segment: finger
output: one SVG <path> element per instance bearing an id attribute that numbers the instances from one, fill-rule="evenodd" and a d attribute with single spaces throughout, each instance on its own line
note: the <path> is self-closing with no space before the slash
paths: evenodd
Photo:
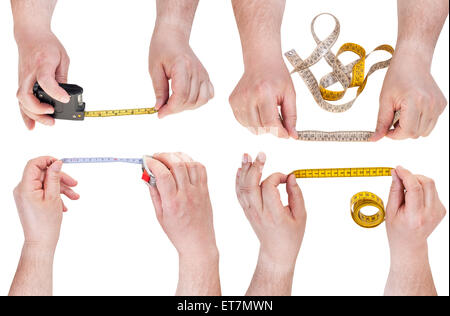
<path id="1" fill-rule="evenodd" d="M 259 108 L 256 106 L 252 106 L 243 114 L 246 116 L 244 120 L 248 121 L 246 126 L 250 132 L 256 135 L 259 135 L 265 132 L 265 130 L 261 121 L 260 113 L 259 112 Z"/>
<path id="2" fill-rule="evenodd" d="M 74 200 L 78 200 L 80 197 L 80 195 L 72 190 L 72 189 L 64 185 L 62 185 L 61 188 L 60 193 L 63 194 L 69 198 L 69 199 Z"/>
<path id="3" fill-rule="evenodd" d="M 61 183 L 67 186 L 72 187 L 76 186 L 79 183 L 76 180 L 67 174 L 63 172 L 61 172 Z"/>
<path id="4" fill-rule="evenodd" d="M 44 115 L 41 115 L 35 114 L 31 112 L 24 108 L 22 108 L 23 113 L 29 117 L 33 120 L 38 122 L 44 125 L 48 126 L 52 126 L 55 124 L 55 120 L 51 116 L 43 114 Z"/>
<path id="5" fill-rule="evenodd" d="M 390 130 L 386 136 L 392 139 L 400 140 L 405 139 L 409 137 L 416 138 L 420 136 L 419 131 L 420 118 L 421 114 L 415 107 L 410 106 L 406 110 L 402 110 L 402 113 L 399 122 L 399 126 L 394 129 L 395 130 Z M 410 103 L 408 104 L 414 104 Z M 410 102 L 414 101 L 409 101 Z"/>
<path id="6" fill-rule="evenodd" d="M 189 96 L 187 100 L 187 105 L 190 109 L 194 108 L 196 104 L 199 97 L 200 91 L 200 83 L 198 73 L 194 71 L 191 76 L 190 81 L 190 85 Z"/>
<path id="7" fill-rule="evenodd" d="M 295 138 L 293 139 L 298 139 L 298 134 L 296 128 L 297 117 L 296 100 L 296 95 L 293 89 L 289 88 L 284 97 L 283 103 L 281 106 L 281 112 L 283 120 L 284 126 L 288 132 L 290 137 Z"/>
<path id="8" fill-rule="evenodd" d="M 181 190 L 185 187 L 190 184 L 189 176 L 188 173 L 186 163 L 179 155 L 175 154 L 161 153 L 163 154 L 154 154 L 154 158 L 160 161 L 169 169 L 172 174 L 174 179 L 175 179 L 177 190 Z"/>
<path id="9" fill-rule="evenodd" d="M 23 111 L 24 110 L 20 110 L 21 115 L 26 126 L 28 130 L 33 130 L 35 126 L 35 121 L 26 115 Z"/>
<path id="10" fill-rule="evenodd" d="M 31 191 L 39 190 L 43 188 L 42 179 L 42 175 L 52 163 L 58 159 L 47 156 L 43 156 L 45 157 L 40 157 L 30 160 L 25 167 L 22 178 L 22 182 L 26 191 L 33 192 Z"/>
<path id="11" fill-rule="evenodd" d="M 255 185 L 259 185 L 261 179 L 262 173 L 266 160 L 266 156 L 263 152 L 259 152 L 257 156 L 254 163 L 250 164 L 246 173 L 244 181 L 248 183 L 251 183 Z"/>
<path id="12" fill-rule="evenodd" d="M 64 202 L 62 202 L 63 210 L 64 213 L 68 212 L 68 208 L 66 206 Z"/>
<path id="13" fill-rule="evenodd" d="M 425 204 L 424 203 L 424 194 L 423 189 L 421 185 L 416 176 L 415 176 L 409 171 L 400 166 L 396 168 L 396 172 L 402 182 L 404 186 L 406 191 L 405 196 L 405 207 L 411 206 L 413 211 L 417 211 L 423 208 Z"/>
<path id="14" fill-rule="evenodd" d="M 289 208 L 290 208 L 292 214 L 295 219 L 300 219 L 305 217 L 306 212 L 303 195 L 301 190 L 296 180 L 295 175 L 291 174 L 287 177 L 286 189 L 288 197 Z"/>
<path id="15" fill-rule="evenodd" d="M 155 107 L 157 111 L 164 105 L 165 105 L 169 97 L 169 82 L 163 67 L 162 65 L 157 65 L 159 66 L 154 67 L 150 70 L 150 74 L 156 99 Z"/>
<path id="16" fill-rule="evenodd" d="M 61 61 L 59 65 L 56 70 L 55 77 L 56 81 L 60 83 L 67 83 L 68 78 L 68 74 L 70 62 L 70 60 L 67 55 L 62 54 L 64 55 L 61 57 Z"/>
<path id="17" fill-rule="evenodd" d="M 191 184 L 195 186 L 199 186 L 206 185 L 207 179 L 207 175 L 206 168 L 201 164 L 197 162 L 189 162 L 188 161 L 187 166 L 190 182 Z"/>
<path id="18" fill-rule="evenodd" d="M 210 87 L 209 88 L 210 84 L 211 83 L 203 81 L 205 82 L 202 82 L 199 89 L 199 93 L 198 98 L 196 101 L 195 107 L 199 107 L 207 103 L 212 96 L 211 94 Z"/>
<path id="19" fill-rule="evenodd" d="M 431 119 L 428 123 L 423 136 L 429 136 L 434 129 L 437 123 L 437 119 L 435 118 L 436 119 Z"/>
<path id="20" fill-rule="evenodd" d="M 392 169 L 391 172 L 392 178 L 392 182 L 389 195 L 388 202 L 386 208 L 386 215 L 388 219 L 396 215 L 398 211 L 403 204 L 405 200 L 405 190 L 404 186 L 395 169 Z"/>
<path id="21" fill-rule="evenodd" d="M 32 92 L 29 92 L 19 91 L 17 96 L 19 100 L 19 102 L 22 108 L 27 110 L 32 113 L 39 115 L 46 114 L 53 114 L 54 112 L 54 107 L 48 104 L 44 103 L 40 103 L 38 99 L 36 98 Z"/>
<path id="22" fill-rule="evenodd" d="M 54 162 L 47 168 L 47 169 L 44 182 L 44 188 L 45 198 L 50 200 L 54 200 L 58 198 L 59 198 L 61 190 L 60 181 L 60 173 L 62 166 L 62 162 L 58 160 Z"/>
<path id="23" fill-rule="evenodd" d="M 57 100 L 63 103 L 67 103 L 70 101 L 70 97 L 64 89 L 60 87 L 58 83 L 55 79 L 56 72 L 56 68 L 49 64 L 43 64 L 38 70 L 36 74 L 37 81 L 41 87 L 48 95 Z"/>
<path id="24" fill-rule="evenodd" d="M 265 100 L 258 106 L 260 115 L 260 120 L 263 126 L 267 129 L 273 134 L 278 137 L 284 138 L 288 138 L 288 132 L 281 123 L 280 116 L 278 111 L 278 107 L 276 103 L 276 100 L 272 100 L 268 99 L 269 100 Z"/>
<path id="25" fill-rule="evenodd" d="M 390 97 L 386 97 L 382 95 L 380 97 L 380 105 L 377 122 L 376 132 L 371 136 L 370 141 L 377 141 L 387 135 L 391 127 L 394 117 L 395 112 L 394 101 Z"/>
<path id="26" fill-rule="evenodd" d="M 252 165 L 252 157 L 248 154 L 245 153 L 242 158 L 242 163 L 241 168 L 242 172 L 241 175 L 241 179 L 243 182 L 246 178 L 247 173 Z"/>
<path id="27" fill-rule="evenodd" d="M 177 64 L 174 68 L 171 78 L 171 82 L 172 94 L 169 98 L 167 102 L 167 106 L 161 108 L 159 113 L 159 117 L 162 118 L 170 114 L 176 113 L 182 111 L 184 105 L 187 101 L 189 97 L 191 81 L 191 75 L 187 71 L 185 67 L 181 64 Z"/>
<path id="28" fill-rule="evenodd" d="M 162 202 L 160 194 L 157 188 L 153 186 L 149 185 L 148 185 L 152 202 L 154 206 L 156 215 L 159 222 L 160 221 L 161 221 L 163 217 L 163 213 Z"/>
<path id="29" fill-rule="evenodd" d="M 214 98 L 215 94 L 214 87 L 212 83 L 208 80 L 208 84 L 209 98 L 210 99 Z"/>
<path id="30" fill-rule="evenodd" d="M 269 209 L 267 210 L 272 211 L 280 210 L 284 209 L 281 200 L 280 194 L 277 187 L 282 183 L 286 183 L 287 179 L 286 175 L 279 173 L 275 173 L 270 176 L 265 180 L 261 183 L 262 194 L 262 198 L 264 206 L 264 210 Z"/>
<path id="31" fill-rule="evenodd" d="M 436 199 L 438 196 L 436 188 L 435 183 L 432 179 L 429 178 L 424 176 L 418 175 L 417 177 L 422 187 L 424 192 L 424 196 L 425 206 L 428 208 L 432 207 L 435 205 Z"/>
<path id="32" fill-rule="evenodd" d="M 248 169 L 245 175 L 246 176 L 242 176 L 241 185 L 241 190 L 247 203 L 254 206 L 257 210 L 262 204 L 262 199 L 261 192 L 260 183 L 262 172 L 266 159 L 265 153 L 258 153 L 254 163 L 249 163 Z"/>
<path id="33" fill-rule="evenodd" d="M 176 188 L 176 183 L 171 172 L 169 170 L 163 163 L 156 159 L 150 157 L 146 157 L 145 161 L 148 168 L 152 173 L 155 177 L 157 189 L 159 192 L 163 200 L 172 198 L 176 193 L 177 189 Z"/>

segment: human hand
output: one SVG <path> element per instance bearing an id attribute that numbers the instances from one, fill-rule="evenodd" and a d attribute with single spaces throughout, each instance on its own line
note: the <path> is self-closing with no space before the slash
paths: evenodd
<path id="1" fill-rule="evenodd" d="M 420 254 L 427 254 L 427 239 L 441 221 L 445 217 L 446 211 L 440 200 L 433 180 L 420 175 L 415 175 L 400 166 L 391 172 L 393 180 L 388 203 L 386 209 L 386 226 L 391 252 L 391 256 L 393 263 L 400 262 L 407 260 L 416 260 Z"/>
<path id="2" fill-rule="evenodd" d="M 396 52 L 389 68 L 385 79 L 380 97 L 380 107 L 376 131 L 371 140 L 376 141 L 385 136 L 395 139 L 417 138 L 421 136 L 427 136 L 431 133 L 435 126 L 439 117 L 442 113 L 447 105 L 447 101 L 430 73 L 430 68 L 429 63 L 424 61 L 416 51 L 415 49 L 409 49 L 406 47 L 399 47 Z M 396 110 L 401 112 L 399 124 L 394 129 L 390 129 Z"/>
<path id="3" fill-rule="evenodd" d="M 54 120 L 49 114 L 54 113 L 54 108 L 50 105 L 40 102 L 33 94 L 33 87 L 36 82 L 53 98 L 61 102 L 66 103 L 70 101 L 70 97 L 65 90 L 60 87 L 57 83 L 66 83 L 67 79 L 70 60 L 63 46 L 51 30 L 34 32 L 26 31 L 16 31 L 16 40 L 18 45 L 19 55 L 19 86 L 17 96 L 22 116 L 27 128 L 31 130 L 35 127 L 36 121 L 45 125 L 54 125 Z"/>
<path id="4" fill-rule="evenodd" d="M 61 171 L 62 162 L 52 157 L 39 157 L 28 162 L 25 168 L 22 180 L 14 190 L 14 196 L 20 219 L 23 227 L 25 238 L 25 244 L 31 244 L 51 251 L 55 251 L 59 237 L 63 214 L 67 209 L 61 198 L 62 193 L 72 200 L 77 200 L 80 196 L 70 188 L 76 186 L 77 181 Z"/>
<path id="5" fill-rule="evenodd" d="M 290 75 L 281 57 L 272 60 L 265 58 L 260 62 L 254 59 L 246 65 L 244 74 L 229 98 L 230 105 L 236 118 L 240 124 L 248 128 L 252 133 L 256 134 L 271 133 L 280 138 L 287 138 L 291 137 L 297 140 L 296 122 L 297 118 L 296 109 L 296 95 Z M 281 107 L 281 119 L 278 108 Z"/>
<path id="6" fill-rule="evenodd" d="M 260 256 L 259 260 L 270 266 L 288 270 L 293 270 L 304 235 L 306 222 L 306 212 L 303 197 L 294 175 L 286 175 L 278 173 L 273 174 L 260 184 L 262 173 L 266 158 L 261 152 L 253 163 L 250 155 L 244 154 L 242 165 L 237 172 L 236 183 L 236 192 L 239 201 L 260 242 Z M 289 205 L 283 206 L 277 186 L 285 182 Z"/>
<path id="7" fill-rule="evenodd" d="M 150 193 L 159 223 L 177 250 L 181 258 L 204 258 L 217 257 L 218 253 L 215 238 L 212 209 L 207 184 L 207 175 L 205 167 L 188 156 L 181 153 L 170 154 L 164 153 L 154 155 L 146 158 L 146 164 L 155 177 L 156 181 L 156 187 L 150 186 Z"/>
<path id="8" fill-rule="evenodd" d="M 158 116 L 162 118 L 168 115 L 197 108 L 207 103 L 214 95 L 214 88 L 210 81 L 208 73 L 192 50 L 189 44 L 189 35 L 169 25 L 157 25 L 153 34 L 150 47 L 149 58 L 149 69 L 152 80 L 156 98 L 156 104 L 155 106 L 158 111 Z M 171 80 L 171 85 L 172 93 L 169 97 L 169 80 Z"/>

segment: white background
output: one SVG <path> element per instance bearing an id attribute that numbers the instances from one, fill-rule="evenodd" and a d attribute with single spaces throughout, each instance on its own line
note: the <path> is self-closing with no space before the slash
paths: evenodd
<path id="1" fill-rule="evenodd" d="M 0 186 L 0 294 L 7 294 L 20 254 L 23 237 L 12 194 L 27 161 L 43 154 L 57 157 L 100 156 L 139 157 L 145 153 L 183 151 L 207 166 L 218 245 L 221 255 L 220 269 L 224 295 L 244 295 L 252 276 L 258 253 L 258 242 L 235 197 L 234 177 L 244 151 L 255 157 L 258 151 L 265 151 L 268 156 L 264 177 L 276 171 L 287 173 L 300 168 L 379 166 L 395 166 L 401 164 L 415 172 L 434 178 L 444 204 L 448 207 L 449 177 L 449 114 L 445 111 L 432 135 L 425 139 L 398 142 L 386 139 L 376 143 L 311 143 L 277 139 L 270 135 L 255 137 L 237 123 L 227 101 L 243 70 L 240 44 L 230 1 L 200 1 L 191 37 L 191 45 L 209 72 L 217 94 L 212 101 L 200 109 L 158 120 L 156 116 L 87 119 L 83 122 L 58 121 L 55 127 L 38 127 L 32 132 L 27 131 L 22 122 L 15 97 L 17 86 L 17 51 L 13 36 L 9 1 L 0 1 L 0 64 L 2 173 Z M 176 252 L 157 223 L 147 188 L 140 179 L 140 167 L 132 165 L 66 165 L 63 169 L 79 181 L 80 201 L 67 203 L 70 210 L 65 216 L 55 262 L 55 295 L 170 295 L 175 293 L 178 265 Z M 89 110 L 153 105 L 154 96 L 147 70 L 148 49 L 155 17 L 154 1 L 65 1 L 59 2 L 54 15 L 53 28 L 72 58 L 69 82 L 79 84 L 85 89 L 84 97 Z M 293 290 L 294 295 L 382 295 L 389 267 L 389 254 L 384 225 L 372 230 L 362 229 L 353 222 L 349 213 L 349 199 L 356 192 L 369 189 L 387 201 L 390 178 L 368 179 L 300 180 L 309 216 L 306 234 L 297 264 Z M 336 46 L 351 41 L 363 45 L 368 51 L 383 43 L 395 44 L 397 25 L 395 1 L 331 1 L 291 1 L 287 3 L 283 26 L 283 52 L 293 48 L 303 57 L 307 57 L 315 45 L 310 33 L 310 20 L 320 12 L 333 12 L 341 20 L 341 35 Z M 385 71 L 380 71 L 372 77 L 366 89 L 351 110 L 343 114 L 326 113 L 316 105 L 298 75 L 293 77 L 297 92 L 299 120 L 298 128 L 332 129 L 375 129 L 379 95 Z M 449 222 L 447 217 L 429 239 L 431 263 L 438 293 L 449 295 Z M 437 45 L 432 73 L 448 98 L 448 21 Z M 322 38 L 333 29 L 331 19 L 324 18 L 318 22 L 318 33 Z M 318 77 L 329 71 L 329 67 L 323 62 L 312 69 Z M 368 59 L 369 64 L 386 57 L 380 53 Z"/>

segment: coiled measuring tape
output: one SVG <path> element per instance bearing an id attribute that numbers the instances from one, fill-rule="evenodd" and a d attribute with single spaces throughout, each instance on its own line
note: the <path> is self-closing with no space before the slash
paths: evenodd
<path id="1" fill-rule="evenodd" d="M 379 226 L 385 220 L 385 210 L 383 200 L 375 194 L 367 191 L 356 193 L 351 199 L 350 204 L 351 215 L 356 224 L 365 228 L 373 228 Z M 291 172 L 297 178 L 326 178 L 349 177 L 372 177 L 391 176 L 391 172 L 392 168 L 378 167 L 373 167 L 371 168 L 344 168 L 322 169 L 302 169 Z M 360 210 L 369 206 L 376 207 L 379 211 L 373 215 L 366 215 Z"/>
<path id="2" fill-rule="evenodd" d="M 33 90 L 34 95 L 38 98 L 41 103 L 45 103 L 54 106 L 54 112 L 51 116 L 56 119 L 71 120 L 78 120 L 76 121 L 84 120 L 85 117 L 109 117 L 118 116 L 137 115 L 154 114 L 158 112 L 154 107 L 148 108 L 137 108 L 131 109 L 111 110 L 85 111 L 85 102 L 83 102 L 83 88 L 77 85 L 69 84 L 59 84 L 68 94 L 71 100 L 67 103 L 63 103 L 51 97 L 40 87 L 38 83 L 35 83 Z"/>
<path id="3" fill-rule="evenodd" d="M 319 106 L 326 111 L 336 113 L 341 113 L 350 109 L 355 101 L 365 88 L 368 78 L 376 71 L 388 67 L 390 63 L 391 59 L 376 63 L 371 66 L 365 77 L 365 62 L 372 52 L 377 51 L 385 51 L 393 55 L 395 50 L 389 45 L 381 45 L 377 47 L 370 53 L 366 55 L 365 49 L 358 44 L 350 43 L 346 43 L 341 46 L 336 55 L 332 53 L 331 48 L 336 42 L 340 32 L 340 24 L 338 19 L 334 15 L 327 13 L 323 13 L 316 16 L 311 23 L 311 33 L 317 45 L 310 56 L 304 60 L 293 49 L 284 54 L 294 68 L 291 73 L 298 72 Z M 331 132 L 308 130 L 298 131 L 299 140 L 312 141 L 364 142 L 369 140 L 374 133 L 370 131 L 343 131 Z M 316 34 L 315 29 L 315 22 L 321 15 L 329 15 L 335 20 L 335 28 L 324 40 L 320 40 Z M 323 57 L 333 70 L 318 81 L 312 73 L 309 68 L 321 60 Z M 336 101 L 342 99 L 348 90 L 348 88 L 357 87 L 357 92 L 355 97 L 351 101 L 338 105 L 332 104 L 326 101 Z M 358 55 L 358 59 L 347 65 L 343 65 L 338 57 L 345 52 L 352 52 Z M 334 91 L 327 89 L 338 81 L 344 89 L 340 91 Z M 392 125 L 395 126 L 400 118 L 400 112 L 396 112 Z"/>
<path id="4" fill-rule="evenodd" d="M 72 164 L 95 163 L 120 163 L 139 164 L 141 165 L 143 174 L 141 179 L 153 186 L 156 186 L 156 180 L 154 176 L 147 166 L 145 161 L 146 155 L 142 158 L 125 158 L 103 157 L 76 158 L 66 158 L 60 159 L 63 163 L 68 164 Z"/>

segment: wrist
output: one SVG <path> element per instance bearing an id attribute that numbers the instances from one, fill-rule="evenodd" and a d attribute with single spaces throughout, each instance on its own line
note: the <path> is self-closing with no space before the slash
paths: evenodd
<path id="1" fill-rule="evenodd" d="M 181 41 L 189 43 L 189 41 L 191 30 L 191 24 L 177 20 L 164 17 L 157 17 L 153 34 L 154 37 L 160 35 L 165 39 L 169 38 L 173 40 Z"/>
<path id="2" fill-rule="evenodd" d="M 391 247 L 390 251 L 391 255 L 391 270 L 397 270 L 404 269 L 407 267 L 411 268 L 418 267 L 422 267 L 424 264 L 428 266 L 428 246 L 426 242 L 425 243 L 409 246 L 395 247 Z"/>
<path id="3" fill-rule="evenodd" d="M 434 47 L 426 45 L 422 42 L 410 39 L 399 39 L 397 42 L 394 58 L 397 59 L 397 58 L 406 59 L 408 63 L 417 66 L 422 67 L 425 69 L 430 70 L 433 56 L 434 52 Z"/>
<path id="4" fill-rule="evenodd" d="M 219 262 L 219 253 L 217 247 L 214 247 L 208 250 L 198 251 L 194 251 L 178 252 L 180 265 L 195 267 L 193 266 L 202 267 L 209 267 L 213 266 Z"/>
<path id="5" fill-rule="evenodd" d="M 25 242 L 23 246 L 21 255 L 22 259 L 27 260 L 29 259 L 35 261 L 44 263 L 48 263 L 52 264 L 53 262 L 56 246 L 42 245 L 44 244 L 33 242 Z"/>
<path id="6" fill-rule="evenodd" d="M 257 269 L 261 271 L 265 271 L 267 273 L 272 273 L 278 275 L 286 275 L 288 276 L 293 275 L 295 268 L 297 256 L 291 258 L 284 256 L 277 256 L 265 251 L 261 248 L 258 257 Z"/>
<path id="7" fill-rule="evenodd" d="M 243 48 L 243 55 L 245 70 L 247 71 L 251 71 L 254 69 L 259 69 L 263 68 L 274 67 L 278 68 L 281 67 L 286 67 L 283 58 L 281 49 L 281 45 L 274 45 L 259 47 L 259 44 L 246 46 L 248 47 Z"/>

